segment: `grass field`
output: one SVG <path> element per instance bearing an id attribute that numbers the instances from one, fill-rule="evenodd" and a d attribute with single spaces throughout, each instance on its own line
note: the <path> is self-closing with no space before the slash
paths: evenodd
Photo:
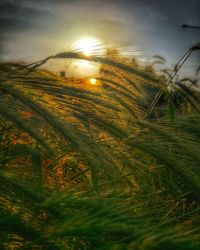
<path id="1" fill-rule="evenodd" d="M 122 250 L 154 250 L 159 249 L 196 250 L 200 249 L 200 166 L 200 114 L 199 92 L 194 90 L 191 79 L 177 79 L 175 75 L 184 62 L 197 47 L 193 47 L 179 63 L 171 74 L 156 73 L 153 64 L 141 67 L 134 61 L 92 56 L 87 59 L 101 64 L 101 73 L 95 85 L 91 85 L 88 80 L 68 79 L 60 78 L 40 68 L 49 58 L 29 66 L 18 63 L 1 63 L 0 72 L 0 187 L 1 191 L 0 200 L 0 249 L 48 249 L 85 250 L 89 249 Z M 63 52 L 53 58 L 65 58 L 86 59 L 84 55 L 76 52 Z M 198 81 L 198 71 L 196 77 L 195 85 Z"/>

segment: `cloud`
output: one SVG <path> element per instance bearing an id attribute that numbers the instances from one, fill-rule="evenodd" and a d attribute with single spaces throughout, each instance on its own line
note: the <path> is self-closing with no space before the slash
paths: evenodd
<path id="1" fill-rule="evenodd" d="M 153 0 L 72 0 L 0 0 L 0 20 L 1 24 L 0 29 L 0 55 L 7 55 L 10 57 L 36 56 L 40 58 L 56 51 L 66 48 L 68 43 L 72 42 L 84 35 L 95 36 L 105 42 L 110 42 L 135 44 L 149 56 L 159 53 L 165 56 L 168 60 L 175 61 L 178 56 L 188 48 L 193 42 L 198 41 L 198 33 L 194 31 L 183 30 L 180 24 L 185 23 L 197 24 L 200 23 L 200 11 L 199 0 L 169 0 L 167 1 Z"/>
<path id="2" fill-rule="evenodd" d="M 2 1 L 4 2 L 0 2 L 0 22 L 1 24 L 0 29 L 1 35 L 5 35 L 8 33 L 14 33 L 26 30 L 32 28 L 37 25 L 38 25 L 37 19 L 43 18 L 45 16 L 51 15 L 50 14 L 47 10 L 39 8 L 31 7 L 32 6 L 26 4 L 22 1 Z"/>

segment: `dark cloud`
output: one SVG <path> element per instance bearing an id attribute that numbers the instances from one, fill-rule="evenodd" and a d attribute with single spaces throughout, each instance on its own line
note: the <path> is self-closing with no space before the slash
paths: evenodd
<path id="1" fill-rule="evenodd" d="M 45 16 L 49 15 L 50 13 L 44 9 L 42 9 L 35 7 L 31 7 L 31 5 L 27 5 L 22 1 L 3 1 L 1 2 L 0 3 L 0 25 L 1 23 L 0 30 L 2 35 L 7 33 L 16 32 L 34 27 L 39 22 L 36 22 L 38 18 L 42 18 Z"/>

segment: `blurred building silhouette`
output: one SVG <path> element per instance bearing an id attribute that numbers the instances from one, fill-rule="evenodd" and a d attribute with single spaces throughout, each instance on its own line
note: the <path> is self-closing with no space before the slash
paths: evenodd
<path id="1" fill-rule="evenodd" d="M 61 77 L 65 78 L 66 76 L 66 72 L 64 71 L 60 71 L 60 77 Z"/>

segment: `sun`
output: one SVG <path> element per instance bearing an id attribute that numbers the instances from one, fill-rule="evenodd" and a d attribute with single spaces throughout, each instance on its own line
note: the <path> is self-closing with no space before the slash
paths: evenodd
<path id="1" fill-rule="evenodd" d="M 96 85 L 97 81 L 95 78 L 90 78 L 90 84 L 95 85 Z"/>
<path id="2" fill-rule="evenodd" d="M 93 52 L 94 54 L 95 49 L 97 49 L 97 45 L 101 44 L 99 43 L 101 42 L 97 39 L 93 38 L 83 38 L 79 40 L 76 44 L 76 48 L 82 52 L 85 56 L 90 56 Z"/>

